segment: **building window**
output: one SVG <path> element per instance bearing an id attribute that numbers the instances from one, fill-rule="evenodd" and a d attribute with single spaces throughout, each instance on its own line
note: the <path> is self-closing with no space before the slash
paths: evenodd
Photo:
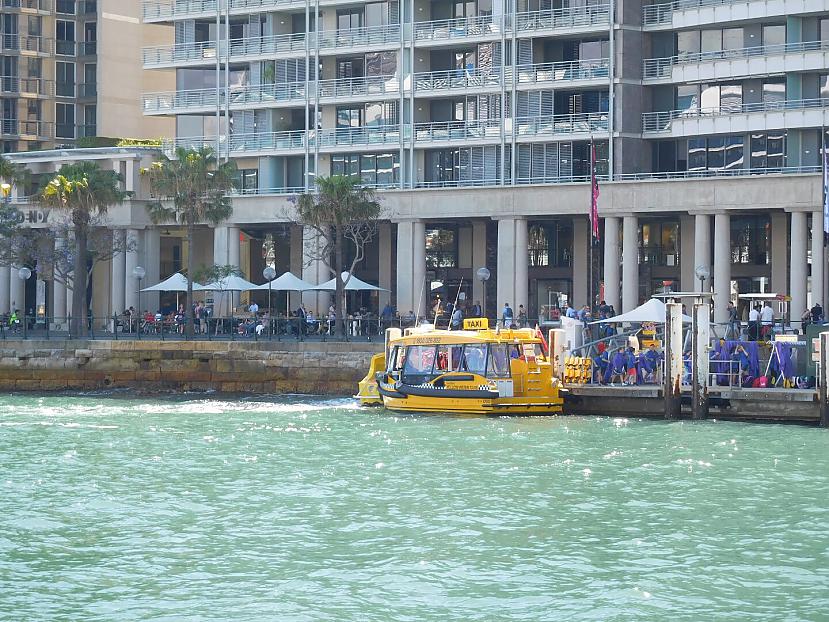
<path id="1" fill-rule="evenodd" d="M 426 264 L 428 269 L 443 268 L 453 268 L 457 266 L 457 232 L 455 228 L 428 228 L 426 231 Z"/>
<path id="2" fill-rule="evenodd" d="M 768 215 L 760 215 L 756 216 L 732 216 L 730 223 L 730 231 L 732 264 L 768 265 L 770 256 L 770 221 Z"/>
<path id="3" fill-rule="evenodd" d="M 56 61 L 56 95 L 62 97 L 75 97 L 75 63 Z"/>
<path id="4" fill-rule="evenodd" d="M 713 171 L 739 169 L 743 167 L 744 154 L 743 147 L 743 137 L 739 135 L 705 138 L 693 138 L 688 140 L 688 156 L 687 165 L 688 171 L 703 171 L 708 170 Z"/>
<path id="5" fill-rule="evenodd" d="M 70 104 L 56 103 L 56 138 L 75 138 L 75 108 L 74 104 Z"/>
<path id="6" fill-rule="evenodd" d="M 751 135 L 751 139 L 750 169 L 775 169 L 785 167 L 786 157 L 785 149 L 786 137 L 786 131 L 782 131 L 763 133 L 755 133 Z"/>
<path id="7" fill-rule="evenodd" d="M 76 0 L 57 0 L 56 5 L 56 13 L 70 15 L 74 15 L 76 11 Z"/>
<path id="8" fill-rule="evenodd" d="M 372 187 L 387 187 L 399 185 L 399 153 L 379 153 L 377 154 L 336 154 L 331 157 L 331 175 L 345 175 L 358 179 L 361 184 Z"/>
<path id="9" fill-rule="evenodd" d="M 785 79 L 769 79 L 763 81 L 763 92 L 762 94 L 763 102 L 767 104 L 772 104 L 786 101 L 786 84 Z"/>
<path id="10" fill-rule="evenodd" d="M 88 105 L 84 107 L 84 120 L 83 135 L 88 137 L 97 135 L 97 105 Z"/>
<path id="11" fill-rule="evenodd" d="M 762 30 L 763 44 L 764 46 L 777 45 L 784 45 L 786 42 L 786 28 L 785 24 L 781 24 L 777 25 L 764 25 Z"/>
<path id="12" fill-rule="evenodd" d="M 71 56 L 75 55 L 75 23 L 71 21 L 56 20 L 56 53 L 60 55 L 67 55 Z"/>
<path id="13" fill-rule="evenodd" d="M 640 252 L 639 263 L 657 266 L 679 266 L 679 247 L 678 243 L 679 225 L 678 221 L 645 221 L 640 224 L 639 234 L 640 243 L 639 248 Z"/>
<path id="14" fill-rule="evenodd" d="M 540 222 L 530 226 L 528 230 L 528 249 L 529 255 L 528 259 L 530 267 L 570 267 L 572 259 L 572 224 L 568 221 Z"/>

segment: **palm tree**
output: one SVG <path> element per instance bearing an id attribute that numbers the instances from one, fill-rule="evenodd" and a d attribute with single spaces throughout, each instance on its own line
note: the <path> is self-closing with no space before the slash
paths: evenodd
<path id="1" fill-rule="evenodd" d="M 381 207 L 372 190 L 358 185 L 353 177 L 348 176 L 317 177 L 317 192 L 300 195 L 296 200 L 296 217 L 299 224 L 309 227 L 316 232 L 322 242 L 312 258 L 323 262 L 336 280 L 335 305 L 338 316 L 338 334 L 344 333 L 345 289 L 355 268 L 365 256 L 365 246 L 374 237 L 381 214 Z M 353 246 L 354 252 L 349 266 L 345 265 L 345 246 Z M 344 280 L 341 274 L 345 269 L 348 275 Z"/>
<path id="2" fill-rule="evenodd" d="M 187 318 L 186 335 L 192 338 L 194 324 L 192 298 L 192 290 L 194 270 L 194 234 L 196 225 L 206 222 L 215 226 L 232 215 L 232 204 L 228 194 L 234 185 L 236 167 L 233 162 L 219 163 L 212 148 L 204 147 L 199 149 L 177 148 L 173 159 L 166 156 L 141 172 L 150 178 L 154 194 L 160 199 L 147 206 L 148 214 L 154 223 L 181 223 L 186 226 L 188 243 L 187 274 L 188 286 L 186 300 Z"/>
<path id="3" fill-rule="evenodd" d="M 26 178 L 26 170 L 21 166 L 13 162 L 5 156 L 0 153 L 0 178 L 5 183 L 13 185 L 23 183 Z"/>
<path id="4" fill-rule="evenodd" d="M 0 181 L 2 181 L 3 188 L 0 197 L 0 236 L 4 237 L 8 237 L 12 235 L 16 232 L 18 226 L 17 213 L 17 209 L 10 204 L 10 198 L 11 186 L 20 185 L 25 182 L 26 172 L 24 168 L 13 162 L 0 153 Z"/>
<path id="5" fill-rule="evenodd" d="M 72 232 L 74 236 L 74 247 L 72 277 L 72 315 L 70 328 L 73 335 L 84 336 L 87 330 L 88 239 L 95 220 L 106 214 L 109 207 L 123 201 L 130 194 L 121 189 L 121 176 L 114 171 L 102 169 L 94 162 L 82 162 L 63 165 L 41 192 L 41 198 L 44 204 L 68 212 Z"/>

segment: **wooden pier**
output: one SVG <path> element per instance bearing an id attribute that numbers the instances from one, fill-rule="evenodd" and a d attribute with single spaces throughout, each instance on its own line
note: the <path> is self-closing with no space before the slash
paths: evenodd
<path id="1" fill-rule="evenodd" d="M 818 424 L 820 420 L 820 406 L 818 392 L 814 389 L 786 389 L 782 388 L 764 389 L 719 387 L 708 387 L 709 419 L 753 421 L 770 421 Z M 666 418 L 665 401 L 663 385 L 648 385 L 617 386 L 597 385 L 566 385 L 564 410 L 566 414 L 587 415 L 606 415 L 631 417 Z M 690 419 L 692 415 L 692 392 L 690 387 L 682 387 L 680 417 Z"/>

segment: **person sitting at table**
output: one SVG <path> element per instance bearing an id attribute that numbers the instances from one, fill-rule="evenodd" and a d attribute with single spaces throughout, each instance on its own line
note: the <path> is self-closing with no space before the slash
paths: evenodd
<path id="1" fill-rule="evenodd" d="M 336 324 L 337 316 L 335 308 L 333 304 L 329 306 L 328 313 L 328 325 L 327 334 L 332 335 L 334 331 Z"/>

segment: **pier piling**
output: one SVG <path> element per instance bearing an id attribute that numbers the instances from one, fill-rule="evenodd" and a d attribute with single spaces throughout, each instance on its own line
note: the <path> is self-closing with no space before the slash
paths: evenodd
<path id="1" fill-rule="evenodd" d="M 819 390 L 818 395 L 819 401 L 820 427 L 829 427 L 829 332 L 823 332 L 819 334 L 820 340 L 820 365 Z"/>
<path id="2" fill-rule="evenodd" d="M 665 419 L 675 419 L 679 417 L 681 405 L 681 382 L 683 370 L 682 333 L 682 304 L 671 300 L 666 305 L 665 344 L 665 370 L 664 385 Z"/>
<path id="3" fill-rule="evenodd" d="M 710 305 L 698 300 L 694 303 L 692 323 L 692 359 L 691 363 L 692 373 L 692 415 L 694 419 L 706 419 L 709 411 L 709 401 L 708 388 L 709 376 L 710 314 Z"/>

